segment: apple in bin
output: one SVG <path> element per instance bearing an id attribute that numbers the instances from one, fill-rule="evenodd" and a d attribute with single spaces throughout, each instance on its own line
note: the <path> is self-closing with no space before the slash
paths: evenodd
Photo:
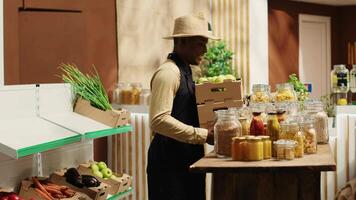
<path id="1" fill-rule="evenodd" d="M 103 175 L 104 178 L 110 178 L 112 175 L 113 174 L 111 169 L 107 168 L 103 169 L 101 171 Z"/>
<path id="2" fill-rule="evenodd" d="M 93 175 L 94 175 L 98 177 L 103 178 L 103 173 L 101 171 L 97 170 L 92 170 Z"/>
<path id="3" fill-rule="evenodd" d="M 107 168 L 107 166 L 105 162 L 102 161 L 98 163 L 97 166 L 98 166 L 100 171 Z"/>
<path id="4" fill-rule="evenodd" d="M 91 164 L 90 167 L 92 170 L 93 171 L 99 171 L 99 166 L 96 164 Z"/>

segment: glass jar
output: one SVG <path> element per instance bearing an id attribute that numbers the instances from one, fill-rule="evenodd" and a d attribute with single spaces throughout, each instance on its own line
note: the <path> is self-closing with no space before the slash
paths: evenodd
<path id="1" fill-rule="evenodd" d="M 214 126 L 214 138 L 215 142 L 214 149 L 218 157 L 229 157 L 231 156 L 231 152 L 232 138 L 236 137 L 237 136 L 242 136 L 241 124 L 239 122 L 236 118 L 235 113 L 231 112 L 227 110 L 219 110 L 219 112 L 216 112 L 217 116 L 217 121 Z"/>
<path id="2" fill-rule="evenodd" d="M 117 88 L 115 90 L 115 102 L 119 103 L 120 104 L 131 104 L 132 100 L 132 93 L 131 95 L 132 85 L 129 83 L 125 83 L 121 82 L 117 84 Z"/>
<path id="3" fill-rule="evenodd" d="M 350 89 L 352 93 L 356 93 L 356 65 L 354 65 L 356 64 L 352 65 L 352 68 L 350 72 Z"/>
<path id="4" fill-rule="evenodd" d="M 131 93 L 131 102 L 128 104 L 132 104 L 136 105 L 140 104 L 140 97 L 142 89 L 142 87 L 141 83 L 132 83 L 131 86 L 132 86 Z"/>
<path id="5" fill-rule="evenodd" d="M 151 92 L 149 89 L 143 89 L 140 96 L 140 105 L 148 105 L 150 104 L 150 100 Z"/>
<path id="6" fill-rule="evenodd" d="M 261 112 L 253 112 L 253 116 L 251 121 L 250 130 L 250 135 L 265 135 L 264 127 L 264 123 L 261 114 Z"/>
<path id="7" fill-rule="evenodd" d="M 254 84 L 252 88 L 252 94 L 250 98 L 251 103 L 267 103 L 271 101 L 270 92 L 270 86 L 266 84 Z"/>
<path id="8" fill-rule="evenodd" d="M 293 120 L 289 120 L 291 121 L 285 121 L 280 124 L 281 129 L 280 132 L 280 137 L 284 139 L 290 140 L 294 140 L 296 142 L 295 151 L 295 156 L 299 158 L 299 157 L 303 157 L 304 153 L 304 137 L 302 132 L 300 131 L 299 130 L 299 126 L 297 122 Z"/>
<path id="9" fill-rule="evenodd" d="M 276 151 L 276 159 L 279 160 L 293 160 L 295 157 L 295 148 L 296 142 L 292 140 L 278 140 L 274 142 L 273 146 L 275 147 Z"/>
<path id="10" fill-rule="evenodd" d="M 278 84 L 276 85 L 277 89 L 275 100 L 277 102 L 295 102 L 297 100 L 293 85 L 288 83 L 284 83 L 282 84 Z"/>
<path id="11" fill-rule="evenodd" d="M 271 146 L 272 142 L 271 144 L 270 136 L 257 136 L 262 139 L 263 145 L 263 158 L 266 159 L 270 159 L 272 154 L 272 144 Z"/>
<path id="12" fill-rule="evenodd" d="M 270 112 L 269 114 L 268 112 L 267 123 L 267 135 L 271 137 L 272 142 L 278 140 L 279 138 L 280 126 L 278 118 L 276 112 Z"/>
<path id="13" fill-rule="evenodd" d="M 242 129 L 242 134 L 243 136 L 250 135 L 250 123 L 248 119 L 243 117 L 239 117 L 239 119 L 238 119 L 241 125 Z"/>
<path id="14" fill-rule="evenodd" d="M 304 141 L 304 152 L 307 154 L 312 154 L 317 153 L 317 146 L 316 131 L 314 128 L 314 122 L 312 119 L 304 118 L 302 122 L 301 123 L 301 129 L 303 133 L 305 138 Z"/>
<path id="15" fill-rule="evenodd" d="M 331 72 L 331 88 L 333 93 L 347 93 L 349 88 L 349 70 L 342 64 L 338 64 L 340 65 L 334 65 L 334 69 Z"/>
<path id="16" fill-rule="evenodd" d="M 247 154 L 247 150 L 246 143 L 247 145 L 246 138 L 247 137 L 235 137 L 233 138 L 232 147 L 232 160 L 239 161 L 244 161 Z"/>
<path id="17" fill-rule="evenodd" d="M 258 161 L 263 160 L 264 156 L 263 153 L 263 143 L 261 139 L 262 138 L 254 137 L 251 137 L 247 138 L 247 153 L 248 151 L 247 156 L 248 154 L 247 159 L 249 161 Z"/>
<path id="18" fill-rule="evenodd" d="M 314 127 L 316 132 L 317 142 L 320 143 L 328 143 L 329 139 L 328 126 L 328 118 L 327 114 L 324 110 L 324 106 L 322 102 L 321 101 L 313 100 L 306 100 L 304 103 L 304 115 L 305 115 L 312 118 L 313 121 L 314 119 Z"/>

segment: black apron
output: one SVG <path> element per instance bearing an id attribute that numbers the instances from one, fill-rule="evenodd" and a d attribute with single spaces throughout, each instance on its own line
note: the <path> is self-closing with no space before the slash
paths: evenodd
<path id="1" fill-rule="evenodd" d="M 147 171 L 148 177 L 149 199 L 152 200 L 158 200 L 162 199 L 167 200 L 173 199 L 186 200 L 205 200 L 205 174 L 189 173 L 189 166 L 204 156 L 204 149 L 203 145 L 197 145 L 180 142 L 174 139 L 165 136 L 159 133 L 156 133 L 150 145 L 148 153 L 148 162 Z M 184 123 L 195 127 L 199 127 L 199 122 L 195 97 L 195 91 L 194 84 L 192 80 L 192 74 L 190 66 L 186 66 L 182 60 L 174 53 L 170 53 L 168 59 L 174 60 L 180 71 L 180 85 L 173 102 L 173 106 L 171 116 Z"/>

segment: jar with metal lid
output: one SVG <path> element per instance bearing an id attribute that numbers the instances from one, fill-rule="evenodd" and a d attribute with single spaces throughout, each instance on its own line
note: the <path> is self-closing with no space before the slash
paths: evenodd
<path id="1" fill-rule="evenodd" d="M 229 157 L 231 156 L 231 152 L 232 138 L 233 138 L 237 136 L 242 136 L 241 124 L 239 122 L 236 118 L 236 117 L 235 113 L 227 110 L 219 110 L 219 112 L 215 112 L 217 115 L 217 121 L 214 126 L 214 138 L 215 142 L 214 149 L 218 157 Z"/>
<path id="2" fill-rule="evenodd" d="M 277 115 L 278 121 L 279 123 L 286 120 L 287 116 L 286 118 L 286 110 L 287 112 L 286 104 L 284 103 L 275 103 L 275 107 Z"/>
<path id="3" fill-rule="evenodd" d="M 333 93 L 347 93 L 349 88 L 349 71 L 346 67 L 345 65 L 341 64 L 337 65 L 334 65 L 334 67 L 332 71 L 331 72 L 331 88 Z"/>
<path id="4" fill-rule="evenodd" d="M 324 110 L 324 106 L 322 102 L 321 101 L 313 100 L 306 100 L 304 103 L 304 114 L 310 117 L 314 120 L 314 127 L 316 132 L 317 142 L 320 143 L 328 143 L 329 139 L 328 126 L 328 118 L 327 114 Z"/>
<path id="5" fill-rule="evenodd" d="M 278 120 L 277 113 L 275 112 L 270 112 L 268 113 L 267 122 L 267 135 L 270 136 L 271 140 L 274 141 L 279 140 L 280 124 Z"/>
<path id="6" fill-rule="evenodd" d="M 121 82 L 117 84 L 117 88 L 115 90 L 114 94 L 115 98 L 114 98 L 116 103 L 121 104 L 131 104 L 132 100 L 132 85 L 129 83 L 125 83 Z"/>
<path id="7" fill-rule="evenodd" d="M 242 161 L 246 160 L 247 150 L 247 146 L 246 137 L 235 137 L 231 140 L 233 140 L 232 145 L 232 160 L 241 161 Z"/>
<path id="8" fill-rule="evenodd" d="M 248 154 L 247 159 L 249 161 L 256 161 L 263 160 L 264 157 L 263 152 L 263 143 L 261 139 L 262 138 L 254 137 L 251 137 L 247 138 L 247 149 L 248 151 L 247 156 Z"/>
<path id="9" fill-rule="evenodd" d="M 293 160 L 295 157 L 295 150 L 296 142 L 292 140 L 278 140 L 274 142 L 273 147 L 274 145 L 277 153 L 276 158 L 278 160 Z"/>
<path id="10" fill-rule="evenodd" d="M 264 159 L 270 159 L 272 155 L 272 144 L 270 138 L 270 136 L 257 136 L 262 139 L 263 145 L 263 155 Z"/>
<path id="11" fill-rule="evenodd" d="M 291 120 L 289 121 L 285 121 L 280 124 L 281 128 L 280 134 L 283 139 L 293 140 L 296 142 L 295 151 L 295 156 L 299 158 L 299 157 L 303 157 L 304 153 L 304 138 L 303 134 L 299 129 L 299 125 L 296 120 Z"/>
<path id="12" fill-rule="evenodd" d="M 250 135 L 265 135 L 264 127 L 264 123 L 261 114 L 261 112 L 253 112 L 253 116 L 251 121 L 250 130 Z"/>
<path id="13" fill-rule="evenodd" d="M 307 154 L 312 154 L 317 153 L 317 144 L 316 131 L 314 127 L 314 123 L 313 119 L 312 119 L 305 117 L 301 123 L 301 129 L 303 133 L 305 138 L 304 141 L 304 152 Z"/>
<path id="14" fill-rule="evenodd" d="M 266 84 L 254 84 L 252 88 L 252 94 L 250 98 L 250 101 L 253 103 L 267 103 L 271 101 L 270 92 L 270 86 Z"/>
<path id="15" fill-rule="evenodd" d="M 293 85 L 289 83 L 285 83 L 281 84 L 278 84 L 276 85 L 277 89 L 275 100 L 277 102 L 295 102 L 297 100 Z"/>

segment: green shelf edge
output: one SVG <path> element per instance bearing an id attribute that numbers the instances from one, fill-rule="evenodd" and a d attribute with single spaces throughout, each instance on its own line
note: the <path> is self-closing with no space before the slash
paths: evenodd
<path id="1" fill-rule="evenodd" d="M 131 125 L 126 125 L 124 126 L 108 129 L 98 131 L 90 132 L 85 133 L 84 136 L 87 139 L 93 139 L 102 137 L 109 136 L 117 134 L 126 133 L 132 131 L 132 129 Z"/>
<path id="2" fill-rule="evenodd" d="M 131 186 L 129 189 L 125 191 L 114 195 L 106 199 L 109 200 L 114 200 L 122 198 L 122 197 L 127 195 L 133 191 L 133 189 Z"/>
<path id="3" fill-rule="evenodd" d="M 58 140 L 45 143 L 27 147 L 17 150 L 17 157 L 19 158 L 36 153 L 37 153 L 53 149 L 69 144 L 81 141 L 81 135 L 76 135 L 70 137 Z"/>

